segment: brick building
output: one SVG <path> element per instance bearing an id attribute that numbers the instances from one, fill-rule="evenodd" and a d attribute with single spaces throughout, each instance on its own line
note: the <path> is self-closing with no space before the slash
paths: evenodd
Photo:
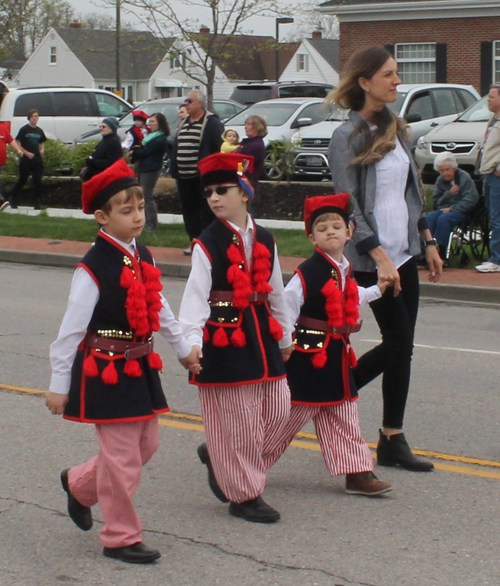
<path id="1" fill-rule="evenodd" d="M 340 64 L 342 68 L 350 54 L 359 48 L 377 44 L 387 46 L 396 58 L 403 83 L 421 83 L 442 82 L 472 84 L 482 95 L 486 94 L 492 83 L 500 83 L 500 0 L 330 0 L 321 4 L 318 11 L 338 16 L 340 27 Z"/>

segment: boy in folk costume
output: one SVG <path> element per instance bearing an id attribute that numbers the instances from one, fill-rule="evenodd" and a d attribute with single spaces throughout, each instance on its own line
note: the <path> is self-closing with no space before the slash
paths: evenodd
<path id="1" fill-rule="evenodd" d="M 124 140 L 121 144 L 123 150 L 129 150 L 135 147 L 141 147 L 144 137 L 148 135 L 151 129 L 146 124 L 150 116 L 142 110 L 134 110 L 132 112 L 134 125 L 126 131 L 126 135 Z"/>
<path id="2" fill-rule="evenodd" d="M 378 280 L 378 284 L 366 289 L 357 286 L 351 275 L 352 269 L 349 261 L 343 254 L 344 246 L 351 236 L 349 224 L 349 194 L 339 194 L 305 199 L 305 219 L 306 233 L 316 248 L 312 256 L 299 266 L 286 288 L 286 295 L 290 319 L 297 324 L 294 342 L 294 351 L 286 365 L 292 400 L 290 418 L 277 440 L 279 448 L 266 460 L 269 466 L 275 463 L 304 425 L 313 420 L 326 465 L 331 476 L 346 475 L 346 493 L 368 496 L 377 496 L 391 490 L 390 484 L 378 480 L 373 473 L 373 460 L 369 449 L 361 435 L 356 402 L 358 396 L 351 371 L 357 361 L 349 340 L 349 334 L 360 330 L 359 306 L 379 298 L 388 285 Z"/>
<path id="3" fill-rule="evenodd" d="M 101 227 L 95 243 L 75 270 L 67 309 L 57 339 L 50 347 L 52 378 L 46 403 L 51 412 L 69 420 L 95 424 L 101 449 L 98 455 L 87 462 L 61 472 L 62 487 L 67 494 L 69 516 L 81 530 L 88 531 L 92 526 L 91 506 L 99 503 L 105 522 L 100 534 L 105 556 L 132 563 L 149 563 L 161 557 L 159 552 L 144 545 L 141 540 L 142 525 L 133 505 L 132 498 L 140 480 L 142 466 L 152 457 L 158 446 L 158 414 L 168 411 L 158 372 L 162 367 L 161 357 L 153 351 L 152 331 L 159 331 L 174 347 L 181 362 L 186 368 L 197 370 L 196 352 L 188 343 L 166 300 L 161 294 L 160 272 L 156 267 L 148 249 L 135 241 L 144 227 L 144 199 L 137 181 L 124 161 L 120 160 L 82 186 L 83 212 L 94 215 Z"/>
<path id="4" fill-rule="evenodd" d="M 288 320 L 281 271 L 274 239 L 268 231 L 256 225 L 247 208 L 254 191 L 243 171 L 253 169 L 253 157 L 236 154 L 215 153 L 198 163 L 208 203 L 216 218 L 194 242 L 191 271 L 181 305 L 179 320 L 190 344 L 200 347 L 201 373 L 191 376 L 191 383 L 198 386 L 207 441 L 198 448 L 199 457 L 208 469 L 210 487 L 219 500 L 230 503 L 228 513 L 252 522 L 271 523 L 280 519 L 280 514 L 262 499 L 266 478 L 265 456 L 274 450 L 274 438 L 289 417 L 290 399 L 284 364 L 292 349 L 291 326 Z"/>

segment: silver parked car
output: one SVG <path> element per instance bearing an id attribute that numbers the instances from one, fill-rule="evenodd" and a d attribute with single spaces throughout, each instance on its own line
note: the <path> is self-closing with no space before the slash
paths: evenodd
<path id="1" fill-rule="evenodd" d="M 472 86 L 453 84 L 399 84 L 398 89 L 398 99 L 388 106 L 401 117 L 405 119 L 412 131 L 412 141 L 414 146 L 419 137 L 430 131 L 433 127 L 453 121 L 458 114 L 479 100 L 480 96 Z M 297 151 L 294 163 L 294 175 L 303 178 L 318 178 L 330 176 L 326 154 L 332 133 L 345 117 L 341 110 L 336 110 L 328 121 L 315 125 L 314 128 L 301 130 L 293 136 L 293 140 L 300 141 L 302 146 Z"/>
<path id="2" fill-rule="evenodd" d="M 418 139 L 415 154 L 415 160 L 422 173 L 423 183 L 434 184 L 438 174 L 433 167 L 434 158 L 438 153 L 447 152 L 454 154 L 460 167 L 471 175 L 474 179 L 478 179 L 474 174 L 476 163 L 486 130 L 487 124 L 492 115 L 488 108 L 487 95 L 470 107 L 453 122 L 438 127 Z"/>

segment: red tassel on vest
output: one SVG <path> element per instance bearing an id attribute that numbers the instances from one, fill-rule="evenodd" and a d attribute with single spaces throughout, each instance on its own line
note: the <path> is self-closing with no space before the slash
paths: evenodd
<path id="1" fill-rule="evenodd" d="M 327 353 L 325 349 L 324 349 L 319 352 L 314 354 L 311 359 L 311 361 L 314 367 L 319 369 L 324 368 L 327 362 Z"/>
<path id="2" fill-rule="evenodd" d="M 283 331 L 281 326 L 277 320 L 271 314 L 269 317 L 269 328 L 271 335 L 272 336 L 274 340 L 278 341 L 282 339 L 283 337 Z"/>
<path id="3" fill-rule="evenodd" d="M 137 378 L 142 376 L 142 370 L 138 361 L 134 359 L 132 360 L 126 360 L 124 368 L 124 373 L 128 376 L 133 378 Z"/>
<path id="4" fill-rule="evenodd" d="M 101 377 L 105 384 L 114 385 L 118 383 L 118 374 L 113 360 L 110 360 L 109 363 L 103 371 Z"/>
<path id="5" fill-rule="evenodd" d="M 231 337 L 231 344 L 238 348 L 243 348 L 246 344 L 246 338 L 245 334 L 239 326 L 233 333 Z"/>
<path id="6" fill-rule="evenodd" d="M 215 332 L 212 339 L 212 343 L 217 347 L 227 347 L 229 344 L 229 342 L 227 334 L 224 328 L 220 327 L 215 331 Z"/>
<path id="7" fill-rule="evenodd" d="M 83 366 L 83 370 L 85 375 L 92 378 L 98 376 L 99 372 L 96 360 L 91 353 L 84 361 Z"/>
<path id="8" fill-rule="evenodd" d="M 148 356 L 148 362 L 151 368 L 162 372 L 163 364 L 162 360 L 159 354 L 155 352 L 151 352 Z"/>

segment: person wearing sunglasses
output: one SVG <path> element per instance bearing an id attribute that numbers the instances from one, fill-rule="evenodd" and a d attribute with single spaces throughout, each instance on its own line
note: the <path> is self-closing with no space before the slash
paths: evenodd
<path id="1" fill-rule="evenodd" d="M 123 157 L 123 154 L 120 140 L 117 134 L 118 124 L 118 120 L 113 117 L 108 117 L 103 119 L 100 125 L 100 132 L 102 139 L 98 144 L 91 156 L 87 158 L 86 165 L 88 168 L 88 173 L 86 180 L 98 174 L 108 168 Z"/>
<path id="2" fill-rule="evenodd" d="M 202 370 L 190 379 L 190 383 L 198 386 L 207 442 L 198 447 L 199 459 L 207 466 L 209 487 L 219 500 L 229 504 L 229 514 L 251 522 L 270 523 L 278 521 L 281 515 L 261 498 L 266 484 L 266 455 L 274 452 L 273 441 L 287 422 L 290 409 L 290 396 L 284 364 L 292 352 L 292 328 L 288 317 L 281 271 L 276 247 L 272 234 L 255 223 L 248 210 L 254 190 L 246 174 L 253 171 L 254 157 L 235 154 L 216 153 L 198 162 L 204 194 L 216 218 L 202 233 L 193 245 L 192 268 L 181 303 L 179 321 L 189 343 L 197 348 Z"/>
<path id="3" fill-rule="evenodd" d="M 203 197 L 199 171 L 197 165 L 199 161 L 212 154 L 220 151 L 224 127 L 217 115 L 206 110 L 206 96 L 198 90 L 192 90 L 185 100 L 185 108 L 188 115 L 180 122 L 171 157 L 171 176 L 176 179 L 178 193 L 180 198 L 185 229 L 191 241 L 196 239 L 205 227 L 211 223 L 214 217 Z M 189 247 L 183 252 L 187 255 L 192 254 Z"/>

